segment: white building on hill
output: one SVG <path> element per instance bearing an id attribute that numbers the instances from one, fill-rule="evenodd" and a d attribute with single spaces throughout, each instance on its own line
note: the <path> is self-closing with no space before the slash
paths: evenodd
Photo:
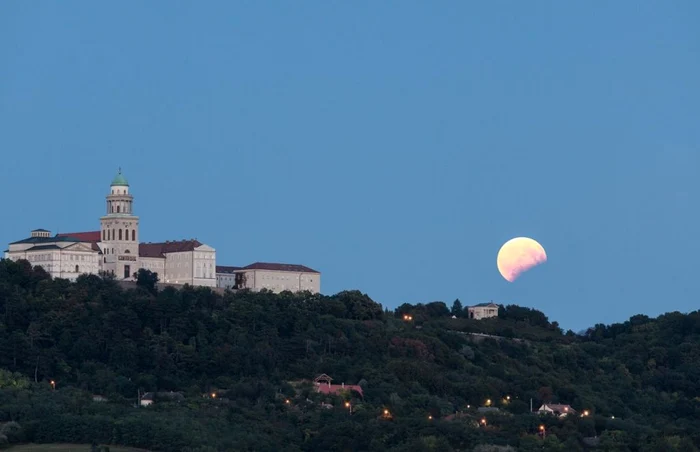
<path id="1" fill-rule="evenodd" d="M 306 266 L 274 263 L 256 263 L 243 267 L 216 267 L 216 249 L 194 239 L 153 243 L 140 243 L 139 227 L 140 219 L 134 212 L 134 203 L 129 184 L 120 170 L 112 182 L 106 198 L 106 214 L 100 217 L 100 230 L 51 235 L 50 231 L 43 229 L 32 230 L 28 238 L 11 243 L 5 253 L 5 258 L 13 260 L 27 259 L 33 266 L 40 266 L 53 277 L 74 280 L 81 274 L 111 273 L 119 280 L 132 280 L 140 267 L 157 273 L 160 281 L 164 283 L 236 289 L 269 290 L 279 293 L 286 290 L 320 292 L 320 273 Z"/>
<path id="2" fill-rule="evenodd" d="M 255 291 L 266 289 L 278 293 L 285 291 L 290 291 L 294 292 L 307 291 L 314 293 L 320 293 L 320 287 L 321 273 L 303 265 L 258 262 L 244 267 L 216 266 L 217 287 L 232 289 L 249 289 Z"/>
<path id="3" fill-rule="evenodd" d="M 132 280 L 138 269 L 143 268 L 156 272 L 163 283 L 216 287 L 216 249 L 195 240 L 169 241 L 158 243 L 139 243 L 139 217 L 134 215 L 133 200 L 127 180 L 120 171 L 110 185 L 110 191 L 106 197 L 106 214 L 100 218 L 100 230 L 86 232 L 64 233 L 51 236 L 51 232 L 40 228 L 32 231 L 29 238 L 11 243 L 5 253 L 5 258 L 16 260 L 25 259 L 35 266 L 40 266 L 53 277 L 74 280 L 81 274 L 111 273 L 119 280 Z"/>
<path id="4" fill-rule="evenodd" d="M 481 319 L 493 317 L 497 317 L 498 315 L 499 305 L 495 303 L 491 302 L 489 303 L 481 303 L 467 308 L 468 318 L 473 319 Z"/>

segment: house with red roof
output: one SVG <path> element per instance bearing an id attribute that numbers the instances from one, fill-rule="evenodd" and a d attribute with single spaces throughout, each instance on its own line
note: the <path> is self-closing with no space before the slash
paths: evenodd
<path id="1" fill-rule="evenodd" d="M 139 217 L 134 214 L 133 199 L 128 182 L 120 170 L 111 183 L 106 199 L 106 213 L 100 219 L 100 230 L 52 234 L 47 229 L 34 229 L 28 238 L 11 243 L 5 253 L 5 258 L 16 260 L 28 260 L 32 265 L 41 267 L 54 277 L 74 280 L 81 274 L 111 273 L 117 280 L 131 281 L 140 268 L 144 268 L 158 273 L 159 280 L 164 283 L 216 287 L 216 250 L 194 239 L 153 243 L 140 243 Z"/>
<path id="2" fill-rule="evenodd" d="M 16 260 L 27 260 L 34 266 L 40 266 L 54 277 L 75 280 L 80 274 L 98 274 L 102 272 L 112 274 L 118 281 L 133 281 L 138 269 L 146 269 L 158 274 L 159 281 L 166 284 L 217 287 L 227 289 L 269 290 L 277 293 L 285 291 L 320 293 L 320 272 L 302 265 L 264 262 L 256 262 L 244 267 L 216 266 L 216 249 L 195 239 L 155 242 L 142 242 L 140 236 L 140 217 L 135 215 L 133 197 L 127 180 L 120 170 L 111 183 L 106 198 L 106 212 L 100 219 L 100 229 L 80 232 L 59 233 L 53 236 L 50 231 L 43 229 L 33 230 L 28 238 L 11 243 L 4 254 L 5 258 Z"/>
<path id="3" fill-rule="evenodd" d="M 343 383 L 339 384 L 332 384 L 332 378 L 326 374 L 322 374 L 314 379 L 314 385 L 317 392 L 329 395 L 340 395 L 344 392 L 354 392 L 358 394 L 362 397 L 364 396 L 362 388 L 358 385 L 346 385 Z"/>

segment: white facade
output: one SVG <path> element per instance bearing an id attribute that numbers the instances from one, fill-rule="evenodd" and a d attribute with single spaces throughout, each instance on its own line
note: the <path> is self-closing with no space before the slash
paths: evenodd
<path id="1" fill-rule="evenodd" d="M 536 411 L 540 414 L 548 414 L 563 417 L 570 415 L 576 414 L 576 411 L 568 405 L 560 404 L 544 404 Z"/>
<path id="2" fill-rule="evenodd" d="M 159 280 L 166 283 L 175 284 L 188 284 L 197 286 L 216 287 L 216 249 L 192 239 L 191 241 L 169 242 L 154 244 L 142 244 L 141 249 L 143 267 L 159 274 Z M 152 257 L 157 253 L 163 257 Z"/>
<path id="3" fill-rule="evenodd" d="M 195 240 L 171 241 L 153 244 L 139 243 L 139 217 L 133 214 L 133 198 L 129 190 L 129 184 L 120 171 L 112 182 L 106 201 L 106 214 L 100 218 L 100 230 L 96 231 L 51 235 L 50 231 L 39 229 L 32 231 L 30 238 L 11 243 L 4 257 L 13 260 L 26 259 L 33 265 L 39 265 L 54 277 L 75 280 L 79 274 L 98 274 L 102 271 L 111 273 L 119 280 L 131 280 L 140 267 L 157 273 L 160 281 L 176 284 L 216 287 L 216 250 Z"/>
<path id="4" fill-rule="evenodd" d="M 5 252 L 4 257 L 15 261 L 22 259 L 26 260 L 33 266 L 40 266 L 53 277 L 74 280 L 81 274 L 87 273 L 97 274 L 100 268 L 100 253 L 89 243 L 82 242 L 77 239 L 64 237 L 50 237 L 49 231 L 43 230 L 36 230 L 31 233 L 30 238 L 9 244 L 9 249 Z"/>
<path id="5" fill-rule="evenodd" d="M 140 267 L 138 244 L 139 217 L 133 214 L 133 197 L 129 192 L 129 187 L 128 183 L 120 171 L 111 184 L 109 193 L 106 198 L 106 215 L 100 218 L 101 226 L 101 240 L 100 247 L 103 253 L 103 270 L 112 273 L 120 280 L 133 280 L 133 276 Z"/>
<path id="6" fill-rule="evenodd" d="M 255 291 L 266 289 L 276 293 L 287 291 L 297 292 L 306 291 L 313 293 L 320 293 L 321 279 L 321 273 L 301 265 L 270 263 L 255 263 L 243 268 L 229 267 L 217 267 L 217 287 L 233 289 L 249 289 Z"/>
<path id="7" fill-rule="evenodd" d="M 467 309 L 469 318 L 478 320 L 481 319 L 493 317 L 497 317 L 498 315 L 499 305 L 494 303 L 482 303 L 477 305 L 468 307 Z"/>

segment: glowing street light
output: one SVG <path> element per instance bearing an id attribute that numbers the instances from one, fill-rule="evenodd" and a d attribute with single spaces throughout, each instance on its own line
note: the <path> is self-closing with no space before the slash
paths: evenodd
<path id="1" fill-rule="evenodd" d="M 540 425 L 539 428 L 540 431 L 542 435 L 543 439 L 546 438 L 546 429 L 544 425 Z"/>
<path id="2" fill-rule="evenodd" d="M 212 392 L 211 394 L 211 398 L 216 398 L 217 396 L 215 392 Z"/>
<path id="3" fill-rule="evenodd" d="M 290 404 L 291 403 L 290 399 L 286 399 L 285 402 L 285 404 Z"/>
<path id="4" fill-rule="evenodd" d="M 428 420 L 432 420 L 433 419 L 432 415 L 429 415 L 428 418 Z"/>
<path id="5" fill-rule="evenodd" d="M 487 399 L 485 403 L 487 405 L 485 406 L 490 406 L 492 404 L 492 400 L 491 399 Z"/>
<path id="6" fill-rule="evenodd" d="M 487 422 L 486 418 L 483 418 L 480 420 L 480 424 L 484 426 L 486 426 Z"/>
<path id="7" fill-rule="evenodd" d="M 348 401 L 347 400 L 344 404 L 346 408 L 348 408 L 350 414 L 352 414 L 352 406 L 350 402 Z"/>
<path id="8" fill-rule="evenodd" d="M 56 390 L 55 389 L 56 384 L 54 380 L 50 380 L 50 384 L 52 388 L 52 390 Z"/>
<path id="9" fill-rule="evenodd" d="M 589 416 L 589 414 L 590 414 L 588 410 L 584 410 L 582 416 L 583 417 Z"/>

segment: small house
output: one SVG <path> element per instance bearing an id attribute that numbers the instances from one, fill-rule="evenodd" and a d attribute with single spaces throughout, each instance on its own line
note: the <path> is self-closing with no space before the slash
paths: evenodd
<path id="1" fill-rule="evenodd" d="M 331 384 L 332 378 L 326 374 L 322 374 L 314 379 L 314 385 L 317 392 L 324 394 L 328 394 L 339 395 L 343 391 L 352 391 L 357 393 L 363 398 L 363 392 L 362 388 L 358 385 L 346 385 L 343 383 L 340 385 L 335 384 Z"/>
<path id="2" fill-rule="evenodd" d="M 180 402 L 184 400 L 184 396 L 178 392 L 168 391 L 170 392 L 148 392 L 143 394 L 140 398 L 139 404 L 144 407 L 153 404 L 157 400 L 161 401 L 176 402 Z"/>
<path id="3" fill-rule="evenodd" d="M 570 405 L 560 404 L 544 404 L 536 411 L 540 414 L 547 414 L 554 415 L 560 417 L 564 417 L 570 414 L 576 414 L 576 412 Z"/>
<path id="4" fill-rule="evenodd" d="M 490 301 L 489 303 L 482 303 L 472 306 L 467 307 L 468 318 L 477 320 L 482 319 L 494 317 L 498 316 L 499 305 Z"/>

